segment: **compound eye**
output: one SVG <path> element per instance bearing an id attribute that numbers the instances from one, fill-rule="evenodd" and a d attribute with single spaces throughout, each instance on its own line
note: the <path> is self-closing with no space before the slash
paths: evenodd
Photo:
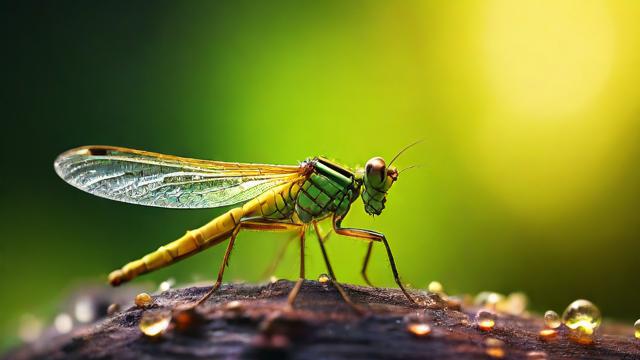
<path id="1" fill-rule="evenodd" d="M 379 181 L 381 183 L 385 182 L 386 172 L 386 165 L 384 160 L 380 157 L 376 157 L 369 160 L 366 165 L 365 169 L 367 177 L 371 180 Z"/>

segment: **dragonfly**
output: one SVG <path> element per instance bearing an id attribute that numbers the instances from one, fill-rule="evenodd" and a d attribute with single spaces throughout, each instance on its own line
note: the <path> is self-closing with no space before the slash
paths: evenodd
<path id="1" fill-rule="evenodd" d="M 410 302 L 417 303 L 402 284 L 388 240 L 383 233 L 365 229 L 343 227 L 342 222 L 356 200 L 361 199 L 366 213 L 379 216 L 385 207 L 387 192 L 398 179 L 399 171 L 391 164 L 414 143 L 401 150 L 387 166 L 383 158 L 375 157 L 367 161 L 365 167 L 354 170 L 323 157 L 308 158 L 297 166 L 243 163 L 201 160 L 113 146 L 85 146 L 69 150 L 58 156 L 54 163 L 55 172 L 67 183 L 90 194 L 117 201 L 155 207 L 184 209 L 213 208 L 234 205 L 231 209 L 197 229 L 187 231 L 185 235 L 136 260 L 130 262 L 109 274 L 108 281 L 113 286 L 117 286 L 138 276 L 162 268 L 215 245 L 228 241 L 214 286 L 195 303 L 200 305 L 219 289 L 237 236 L 241 230 L 291 232 L 300 241 L 300 259 L 299 278 L 288 295 L 287 303 L 292 308 L 305 278 L 305 243 L 307 230 L 311 228 L 315 231 L 330 279 L 347 304 L 354 305 L 338 281 L 330 263 L 318 223 L 330 218 L 335 234 L 367 241 L 368 245 L 361 270 L 361 274 L 366 283 L 372 286 L 366 274 L 374 243 L 383 243 L 396 284 Z"/>

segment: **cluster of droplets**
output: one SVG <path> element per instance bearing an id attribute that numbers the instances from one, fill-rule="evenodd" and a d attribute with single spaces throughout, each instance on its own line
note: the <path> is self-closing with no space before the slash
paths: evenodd
<path id="1" fill-rule="evenodd" d="M 544 341 L 554 341 L 558 336 L 560 328 L 564 326 L 570 339 L 578 344 L 592 344 L 597 331 L 602 321 L 600 310 L 591 301 L 579 299 L 569 304 L 560 317 L 554 310 L 549 310 L 544 313 L 544 327 L 539 332 L 539 338 Z M 522 293 L 513 293 L 506 296 L 498 293 L 485 291 L 478 294 L 472 301 L 466 300 L 467 304 L 479 307 L 475 317 L 475 324 L 481 331 L 492 332 L 497 322 L 497 312 L 518 315 L 526 313 L 527 297 Z M 188 312 L 181 312 L 190 316 L 176 316 L 171 311 L 162 309 L 154 310 L 150 309 L 155 301 L 148 293 L 140 293 L 134 297 L 134 302 L 137 307 L 144 310 L 139 323 L 139 329 L 146 337 L 153 338 L 161 336 L 171 327 L 172 321 L 176 322 L 176 329 L 193 323 L 193 316 Z M 60 313 L 55 318 L 53 324 L 57 332 L 61 334 L 70 332 L 76 323 L 87 323 L 95 320 L 97 315 L 94 301 L 87 297 L 81 297 L 75 301 L 72 313 Z M 417 337 L 429 337 L 433 331 L 431 324 L 426 320 L 426 313 L 405 317 L 406 329 L 409 333 Z M 35 341 L 43 330 L 43 323 L 33 316 L 25 316 L 20 331 L 23 341 Z M 484 342 L 485 353 L 492 358 L 501 358 L 505 356 L 504 343 L 500 340 L 489 337 Z M 433 280 L 427 287 L 428 292 L 437 294 L 444 300 L 460 299 L 460 297 L 447 296 L 441 283 Z M 233 301 L 225 305 L 225 311 L 237 312 L 242 310 L 243 304 L 237 301 Z M 527 359 L 547 359 L 547 353 L 539 351 L 530 351 L 527 355 Z M 170 279 L 160 284 L 159 291 L 168 291 L 175 282 Z M 120 312 L 120 306 L 115 303 L 109 306 L 106 312 L 110 316 Z M 332 279 L 326 274 L 321 274 L 317 280 L 322 284 L 328 284 Z M 640 340 L 640 319 L 634 323 L 634 336 Z"/>
<path id="2" fill-rule="evenodd" d="M 601 323 L 602 317 L 599 309 L 594 304 L 587 300 L 580 299 L 569 304 L 563 313 L 562 318 L 553 310 L 546 311 L 544 315 L 544 328 L 540 330 L 539 335 L 542 340 L 549 341 L 553 340 L 557 337 L 559 328 L 564 325 L 568 330 L 570 339 L 581 344 L 589 344 L 593 343 L 595 334 Z"/>
<path id="3" fill-rule="evenodd" d="M 599 308 L 589 301 L 580 299 L 569 304 L 561 316 L 554 311 L 550 310 L 544 313 L 544 326 L 539 332 L 539 338 L 543 341 L 552 341 L 557 338 L 561 327 L 566 328 L 566 333 L 571 340 L 580 344 L 592 344 L 602 321 L 602 317 Z M 485 291 L 476 295 L 472 302 L 468 302 L 468 294 L 464 297 L 456 296 L 447 296 L 441 283 L 437 281 L 431 281 L 427 287 L 427 291 L 439 295 L 449 306 L 456 300 L 459 309 L 461 304 L 471 305 L 479 308 L 475 316 L 475 325 L 482 331 L 490 332 L 495 328 L 498 318 L 497 313 L 504 313 L 514 315 L 526 315 L 527 297 L 521 292 L 512 293 L 507 296 L 495 292 Z M 534 352 L 527 354 L 527 358 L 536 359 L 547 359 L 546 352 Z M 640 319 L 634 323 L 634 336 L 640 340 Z M 492 347 L 487 347 L 488 355 L 499 358 L 500 351 Z M 410 323 L 411 328 L 420 329 L 418 325 Z"/>

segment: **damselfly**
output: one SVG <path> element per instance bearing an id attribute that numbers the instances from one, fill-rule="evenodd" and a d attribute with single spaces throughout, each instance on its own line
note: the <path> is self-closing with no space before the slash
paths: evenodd
<path id="1" fill-rule="evenodd" d="M 415 302 L 401 283 L 388 241 L 382 233 L 369 230 L 342 227 L 341 223 L 349 211 L 352 203 L 361 197 L 367 214 L 379 215 L 385 207 L 387 192 L 397 179 L 399 172 L 392 164 L 402 151 L 387 165 L 380 156 L 369 160 L 363 169 L 353 170 L 322 157 L 311 158 L 296 166 L 252 164 L 199 160 L 111 146 L 86 146 L 67 151 L 57 158 L 54 165 L 59 176 L 70 184 L 84 191 L 105 198 L 134 204 L 170 208 L 214 208 L 241 203 L 198 229 L 188 231 L 180 238 L 139 259 L 129 263 L 109 275 L 109 284 L 116 286 L 137 276 L 166 266 L 229 239 L 214 287 L 197 302 L 202 303 L 219 288 L 235 241 L 240 230 L 296 232 L 300 242 L 300 277 L 288 296 L 289 305 L 293 304 L 305 277 L 304 256 L 306 230 L 311 226 L 315 230 L 329 275 L 346 302 L 353 304 L 338 282 L 329 261 L 318 222 L 330 217 L 336 234 L 362 239 L 368 242 L 361 273 L 370 286 L 366 273 L 373 245 L 380 241 L 384 246 L 396 283 L 410 301 Z"/>

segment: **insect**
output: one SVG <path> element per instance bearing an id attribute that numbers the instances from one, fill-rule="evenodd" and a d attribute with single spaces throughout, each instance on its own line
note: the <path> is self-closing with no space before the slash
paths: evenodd
<path id="1" fill-rule="evenodd" d="M 385 207 L 387 193 L 398 177 L 399 172 L 391 163 L 411 145 L 398 153 L 388 165 L 378 156 L 367 161 L 365 168 L 354 171 L 323 157 L 310 158 L 296 166 L 252 164 L 199 160 L 111 146 L 86 146 L 64 152 L 55 160 L 54 167 L 59 176 L 73 186 L 92 194 L 114 200 L 141 205 L 170 208 L 213 208 L 239 204 L 198 229 L 187 231 L 184 236 L 110 273 L 109 278 L 110 285 L 117 286 L 138 276 L 171 264 L 228 239 L 227 247 L 214 285 L 196 304 L 201 304 L 220 287 L 238 233 L 243 229 L 263 231 L 295 232 L 300 242 L 300 264 L 299 277 L 288 297 L 288 305 L 292 306 L 305 278 L 304 254 L 306 230 L 311 226 L 315 230 L 329 275 L 337 289 L 347 303 L 354 305 L 338 282 L 331 266 L 318 225 L 319 221 L 330 218 L 336 234 L 365 240 L 368 244 L 361 272 L 365 281 L 371 285 L 367 275 L 367 268 L 374 243 L 383 243 L 397 285 L 411 302 L 415 302 L 401 283 L 389 243 L 383 234 L 370 230 L 342 227 L 342 221 L 348 213 L 352 203 L 361 197 L 367 214 L 379 215 Z"/>

